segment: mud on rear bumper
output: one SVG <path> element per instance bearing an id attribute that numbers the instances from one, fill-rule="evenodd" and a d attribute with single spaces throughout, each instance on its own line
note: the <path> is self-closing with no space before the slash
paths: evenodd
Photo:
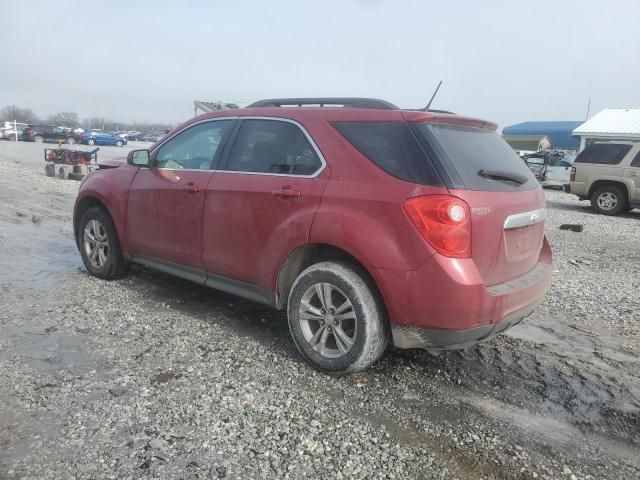
<path id="1" fill-rule="evenodd" d="M 541 298 L 536 302 L 508 315 L 499 323 L 461 330 L 422 328 L 414 326 L 393 326 L 392 333 L 394 346 L 403 349 L 419 348 L 430 350 L 452 350 L 463 349 L 470 346 L 490 339 L 516 325 L 531 314 L 545 300 Z"/>

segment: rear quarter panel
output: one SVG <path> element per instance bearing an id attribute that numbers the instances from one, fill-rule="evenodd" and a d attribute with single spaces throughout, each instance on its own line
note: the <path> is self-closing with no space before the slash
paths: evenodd
<path id="1" fill-rule="evenodd" d="M 436 253 L 422 238 L 405 213 L 403 204 L 406 199 L 417 195 L 447 193 L 447 189 L 416 184 L 398 179 L 385 172 L 365 157 L 346 140 L 326 121 L 305 122 L 305 126 L 312 134 L 332 170 L 331 178 L 325 190 L 310 232 L 309 242 L 330 244 L 345 250 L 367 266 L 371 267 L 407 270 L 415 269 Z"/>

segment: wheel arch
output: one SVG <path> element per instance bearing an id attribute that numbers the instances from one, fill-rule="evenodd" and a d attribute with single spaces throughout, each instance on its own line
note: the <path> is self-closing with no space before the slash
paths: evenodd
<path id="1" fill-rule="evenodd" d="M 87 210 L 94 207 L 101 207 L 110 217 L 114 225 L 121 244 L 121 236 L 114 221 L 114 218 L 109 208 L 105 202 L 97 196 L 93 195 L 86 195 L 78 200 L 74 212 L 73 223 L 74 237 L 77 245 L 79 246 L 79 238 L 78 234 L 79 224 L 82 217 Z"/>
<path id="2" fill-rule="evenodd" d="M 601 187 L 609 185 L 621 188 L 626 197 L 626 201 L 628 202 L 630 197 L 629 188 L 625 182 L 621 180 L 605 179 L 601 179 L 593 182 L 589 188 L 588 194 L 588 198 L 591 198 L 595 191 Z"/>
<path id="3" fill-rule="evenodd" d="M 286 307 L 288 296 L 295 281 L 302 271 L 314 264 L 324 261 L 339 261 L 355 265 L 365 275 L 364 279 L 379 299 L 386 314 L 386 303 L 381 288 L 375 278 L 375 270 L 353 254 L 343 248 L 328 243 L 312 243 L 297 247 L 288 255 L 280 267 L 276 281 L 276 308 L 281 309 Z"/>

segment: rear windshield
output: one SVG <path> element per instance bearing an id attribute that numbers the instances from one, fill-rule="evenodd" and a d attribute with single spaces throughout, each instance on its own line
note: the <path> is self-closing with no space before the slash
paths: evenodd
<path id="1" fill-rule="evenodd" d="M 585 163 L 609 165 L 618 165 L 631 148 L 631 145 L 625 144 L 613 144 L 601 143 L 599 144 L 593 144 L 588 147 L 579 154 L 575 162 L 576 163 Z"/>
<path id="2" fill-rule="evenodd" d="M 416 129 L 440 161 L 440 165 L 445 171 L 444 175 L 451 187 L 474 190 L 497 191 L 530 190 L 538 186 L 537 181 L 524 162 L 496 131 L 453 125 L 423 122 L 413 124 Z"/>
<path id="3" fill-rule="evenodd" d="M 442 181 L 414 134 L 405 122 L 370 122 L 343 121 L 331 123 L 339 133 L 367 158 L 381 169 L 395 177 L 415 183 L 437 186 L 442 186 Z"/>

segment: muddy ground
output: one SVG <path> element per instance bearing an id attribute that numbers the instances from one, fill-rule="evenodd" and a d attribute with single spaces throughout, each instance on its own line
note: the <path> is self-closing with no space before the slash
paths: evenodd
<path id="1" fill-rule="evenodd" d="M 389 351 L 371 370 L 347 378 L 333 378 L 315 372 L 300 360 L 288 335 L 285 315 L 279 312 L 143 268 L 134 268 L 126 279 L 106 283 L 88 276 L 72 241 L 71 212 L 79 182 L 44 177 L 41 145 L 0 143 L 0 478 L 399 478 L 520 479 L 528 478 L 631 479 L 640 477 L 640 210 L 615 219 L 592 214 L 587 204 L 560 192 L 548 191 L 548 235 L 555 252 L 554 285 L 543 306 L 523 324 L 487 344 L 434 357 L 421 351 Z M 126 148 L 102 147 L 102 159 L 126 154 Z M 563 223 L 583 223 L 582 234 L 558 229 Z"/>

